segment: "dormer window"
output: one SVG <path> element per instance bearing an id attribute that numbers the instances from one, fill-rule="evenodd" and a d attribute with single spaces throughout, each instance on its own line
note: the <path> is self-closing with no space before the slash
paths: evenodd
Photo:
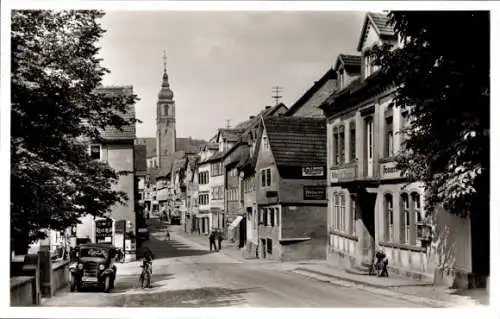
<path id="1" fill-rule="evenodd" d="M 373 73 L 373 69 L 372 58 L 370 55 L 371 54 L 366 53 L 364 57 L 364 70 L 365 78 L 367 78 Z"/>
<path id="2" fill-rule="evenodd" d="M 368 78 L 378 70 L 379 70 L 380 66 L 374 64 L 374 60 L 375 60 L 369 53 L 365 53 L 364 58 L 363 65 L 364 63 L 364 70 L 365 78 Z"/>
<path id="3" fill-rule="evenodd" d="M 343 89 L 345 86 L 345 72 L 343 68 L 340 68 L 338 72 L 339 89 Z"/>

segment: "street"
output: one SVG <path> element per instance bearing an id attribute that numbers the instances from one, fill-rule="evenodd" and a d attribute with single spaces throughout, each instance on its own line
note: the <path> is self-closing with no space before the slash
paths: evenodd
<path id="1" fill-rule="evenodd" d="M 153 266 L 152 288 L 143 290 L 138 287 L 138 280 L 140 269 L 138 261 L 125 264 L 118 264 L 118 275 L 115 289 L 108 294 L 96 291 L 88 291 L 73 293 L 62 291 L 53 298 L 47 300 L 44 306 L 81 306 L 158 307 L 420 307 L 418 304 L 376 295 L 354 288 L 347 288 L 321 282 L 290 272 L 290 266 L 285 263 L 260 261 L 256 260 L 248 261 L 237 260 L 220 252 L 209 252 L 207 243 L 206 247 L 183 237 L 182 226 L 168 226 L 171 233 L 171 241 L 165 239 L 165 229 L 166 225 L 156 219 L 152 219 L 150 223 L 151 239 L 144 244 L 149 247 L 155 255 Z"/>

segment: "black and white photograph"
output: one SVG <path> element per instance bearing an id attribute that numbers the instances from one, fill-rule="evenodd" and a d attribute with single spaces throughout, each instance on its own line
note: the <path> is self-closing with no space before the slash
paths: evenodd
<path id="1" fill-rule="evenodd" d="M 490 143 L 492 63 L 496 48 L 493 4 L 435 7 L 409 3 L 344 3 L 336 8 L 330 0 L 310 6 L 300 1 L 244 4 L 228 1 L 219 8 L 209 2 L 131 1 L 34 1 L 2 2 L 2 117 L 2 152 L 5 222 L 5 259 L 9 255 L 10 295 L 6 297 L 10 316 L 52 316 L 78 317 L 74 309 L 107 309 L 97 317 L 146 316 L 181 316 L 183 310 L 235 308 L 232 318 L 248 308 L 266 309 L 264 316 L 277 307 L 293 315 L 293 308 L 338 309 L 410 308 L 470 310 L 482 319 L 495 309 L 492 269 L 499 250 L 498 242 L 489 247 L 500 224 L 490 197 L 492 182 Z M 387 316 L 382 312 L 367 312 L 364 316 Z"/>

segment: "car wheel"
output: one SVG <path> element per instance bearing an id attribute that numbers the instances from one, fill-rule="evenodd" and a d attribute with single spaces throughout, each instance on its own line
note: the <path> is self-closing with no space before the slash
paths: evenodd
<path id="1" fill-rule="evenodd" d="M 105 293 L 109 293 L 109 292 L 111 288 L 111 278 L 110 276 L 106 276 L 104 282 L 104 291 Z"/>

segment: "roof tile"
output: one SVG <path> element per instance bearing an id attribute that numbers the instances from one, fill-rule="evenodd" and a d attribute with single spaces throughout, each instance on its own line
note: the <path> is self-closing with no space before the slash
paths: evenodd
<path id="1" fill-rule="evenodd" d="M 113 126 L 109 126 L 101 132 L 101 138 L 108 140 L 120 140 L 135 139 L 136 135 L 136 127 L 134 123 L 130 125 L 126 125 L 119 129 Z M 107 86 L 96 89 L 97 92 L 102 93 L 108 95 L 133 95 L 133 86 Z M 125 113 L 121 114 L 124 119 L 128 120 L 135 119 L 135 105 L 130 105 Z"/>
<path id="2" fill-rule="evenodd" d="M 327 142 L 326 129 L 326 119 L 295 117 L 269 117 L 264 119 L 264 123 L 266 131 L 274 157 L 278 166 L 282 166 L 287 165 L 292 166 L 315 165 L 326 165 L 326 146 Z"/>

